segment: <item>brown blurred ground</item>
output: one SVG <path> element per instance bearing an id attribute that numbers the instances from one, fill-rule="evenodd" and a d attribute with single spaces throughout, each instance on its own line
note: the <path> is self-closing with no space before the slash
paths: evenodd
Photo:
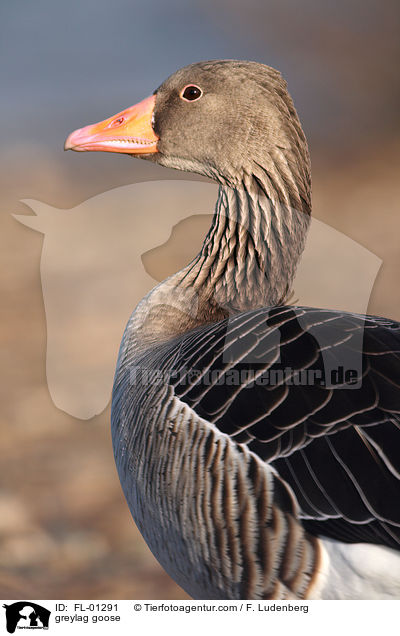
<path id="1" fill-rule="evenodd" d="M 0 444 L 2 459 L 0 469 L 0 599 L 38 598 L 186 598 L 185 594 L 164 572 L 152 556 L 133 523 L 123 497 L 114 465 L 109 431 L 110 409 L 88 421 L 77 420 L 58 410 L 51 401 L 46 384 L 45 365 L 46 329 L 39 270 L 43 236 L 20 225 L 10 216 L 11 212 L 27 213 L 27 207 L 17 201 L 28 195 L 60 207 L 73 205 L 93 194 L 89 189 L 98 186 L 98 177 L 81 179 L 62 173 L 57 165 L 38 149 L 21 161 L 21 155 L 10 155 L 1 172 L 1 232 L 3 239 L 1 277 L 3 322 L 0 333 L 2 362 Z M 132 176 L 132 163 L 127 160 L 126 183 L 128 172 Z"/>

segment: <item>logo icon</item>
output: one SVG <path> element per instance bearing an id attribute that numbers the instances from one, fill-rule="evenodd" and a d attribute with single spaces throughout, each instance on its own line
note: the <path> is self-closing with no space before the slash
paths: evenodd
<path id="1" fill-rule="evenodd" d="M 6 623 L 7 631 L 12 634 L 14 633 L 16 629 L 48 629 L 49 621 L 51 612 L 47 609 L 37 604 L 30 601 L 20 601 L 9 605 L 5 604 L 3 606 L 6 611 Z"/>

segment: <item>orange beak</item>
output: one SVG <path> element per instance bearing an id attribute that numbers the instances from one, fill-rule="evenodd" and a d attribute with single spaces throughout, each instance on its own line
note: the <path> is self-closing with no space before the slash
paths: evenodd
<path id="1" fill-rule="evenodd" d="M 154 95 L 104 121 L 75 130 L 66 138 L 64 149 L 69 149 L 77 151 L 101 151 L 132 154 L 147 154 L 157 152 L 157 144 L 158 138 L 155 134 L 152 127 L 152 116 L 156 99 Z"/>

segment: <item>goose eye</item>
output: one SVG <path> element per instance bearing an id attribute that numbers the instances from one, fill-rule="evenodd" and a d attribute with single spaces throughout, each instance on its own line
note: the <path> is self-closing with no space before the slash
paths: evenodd
<path id="1" fill-rule="evenodd" d="M 194 85 L 188 85 L 182 90 L 181 94 L 181 98 L 185 100 L 186 101 L 194 101 L 198 99 L 202 96 L 202 91 L 198 86 Z"/>

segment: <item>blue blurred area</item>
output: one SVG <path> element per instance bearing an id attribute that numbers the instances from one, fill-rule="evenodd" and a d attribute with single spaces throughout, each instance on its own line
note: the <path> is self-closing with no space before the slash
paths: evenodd
<path id="1" fill-rule="evenodd" d="M 78 124 L 96 120 L 121 109 L 149 94 L 169 75 L 181 66 L 205 57 L 225 57 L 229 52 L 228 38 L 221 38 L 209 15 L 198 6 L 177 0 L 167 3 L 151 0 L 145 3 L 122 0 L 111 2 L 104 0 L 73 0 L 68 3 L 40 0 L 33 2 L 21 0 L 1 6 L 0 53 L 3 60 L 0 77 L 2 89 L 2 115 L 8 123 L 2 128 L 1 141 L 12 141 L 16 136 L 34 140 L 53 139 Z M 230 55 L 235 54 L 235 47 L 230 47 Z"/>
<path id="2" fill-rule="evenodd" d="M 400 93 L 400 81 L 397 69 L 400 56 L 399 32 L 400 4 L 394 0 L 301 0 L 196 0 L 190 3 L 180 0 L 138 2 L 131 0 L 71 0 L 67 3 L 50 0 L 17 0 L 0 4 L 0 28 L 1 144 L 36 143 L 47 146 L 55 144 L 72 129 L 112 114 L 149 94 L 169 75 L 181 66 L 203 59 L 222 58 L 254 59 L 280 68 L 287 80 L 309 137 L 317 147 L 322 142 L 356 144 L 398 130 L 397 106 Z"/>

